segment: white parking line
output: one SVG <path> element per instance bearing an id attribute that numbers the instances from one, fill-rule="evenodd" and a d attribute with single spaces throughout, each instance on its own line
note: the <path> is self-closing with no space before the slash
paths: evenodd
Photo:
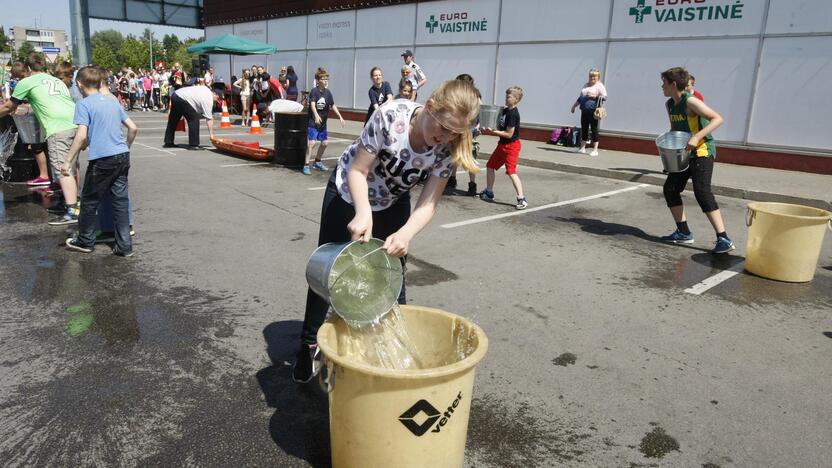
<path id="1" fill-rule="evenodd" d="M 150 149 L 151 149 L 165 153 L 170 155 L 174 155 L 176 154 L 171 151 L 169 151 L 161 148 L 155 147 L 150 146 L 142 143 L 136 142 L 134 140 L 134 144 L 137 145 Z"/>
<path id="2" fill-rule="evenodd" d="M 257 163 L 247 163 L 233 164 L 221 165 L 220 167 L 224 168 L 229 167 L 253 166 L 264 165 L 268 165 L 272 163 L 266 162 L 259 162 Z"/>
<path id="3" fill-rule="evenodd" d="M 315 191 L 322 190 L 326 189 L 327 186 L 323 186 L 321 187 L 313 187 L 306 189 L 310 191 Z"/>
<path id="4" fill-rule="evenodd" d="M 684 290 L 687 293 L 695 295 L 700 295 L 706 291 L 739 274 L 744 268 L 744 262 L 742 262 L 728 269 L 714 275 L 691 287 Z"/>
<path id="5" fill-rule="evenodd" d="M 650 186 L 647 184 L 640 184 L 638 185 L 603 193 L 550 204 L 544 205 L 537 207 L 494 215 L 441 225 L 442 228 L 453 228 L 495 220 L 509 217 L 522 215 L 528 213 L 547 209 L 576 203 L 600 198 L 627 192 Z"/>

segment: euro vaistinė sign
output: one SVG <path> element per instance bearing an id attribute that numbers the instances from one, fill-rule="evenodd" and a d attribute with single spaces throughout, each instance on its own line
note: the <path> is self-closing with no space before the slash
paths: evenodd
<path id="1" fill-rule="evenodd" d="M 748 35 L 758 34 L 761 28 L 765 2 L 754 0 L 615 0 L 614 4 L 611 37 L 615 38 L 620 37 L 686 37 Z"/>
<path id="2" fill-rule="evenodd" d="M 500 17 L 500 5 L 499 0 L 482 0 L 477 2 L 463 1 L 431 2 L 419 4 L 417 22 L 417 44 L 477 43 L 496 42 L 498 37 L 498 25 Z"/>

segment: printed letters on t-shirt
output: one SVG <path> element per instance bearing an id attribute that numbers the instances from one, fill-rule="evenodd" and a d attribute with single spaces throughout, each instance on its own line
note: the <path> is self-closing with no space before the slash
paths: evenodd
<path id="1" fill-rule="evenodd" d="M 419 182 L 427 179 L 429 174 L 428 170 L 423 170 L 411 168 L 402 172 L 407 162 L 398 157 L 392 152 L 383 148 L 377 155 L 380 162 L 375 171 L 379 176 L 383 178 L 387 187 L 392 195 L 400 195 Z M 390 178 L 392 177 L 400 177 L 404 185 L 397 183 L 396 179 Z M 385 172 L 391 177 L 385 177 Z"/>

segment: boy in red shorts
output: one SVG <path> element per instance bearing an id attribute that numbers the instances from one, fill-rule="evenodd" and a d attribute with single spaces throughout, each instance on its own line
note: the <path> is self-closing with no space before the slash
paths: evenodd
<path id="1" fill-rule="evenodd" d="M 517 106 L 523 96 L 523 90 L 519 87 L 513 86 L 506 89 L 505 107 L 499 116 L 497 129 L 483 128 L 481 134 L 498 136 L 500 139 L 497 147 L 489 159 L 487 165 L 487 188 L 479 194 L 480 198 L 486 201 L 494 200 L 493 186 L 495 181 L 495 171 L 504 165 L 516 192 L 517 202 L 515 206 L 517 210 L 524 210 L 528 205 L 520 179 L 516 172 L 518 159 L 521 149 L 521 143 L 519 134 L 520 116 Z"/>

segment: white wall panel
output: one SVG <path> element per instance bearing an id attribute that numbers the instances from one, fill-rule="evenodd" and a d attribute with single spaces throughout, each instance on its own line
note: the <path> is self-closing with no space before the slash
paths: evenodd
<path id="1" fill-rule="evenodd" d="M 766 2 L 762 0 L 710 0 L 698 4 L 686 0 L 614 0 L 611 37 L 616 38 L 681 37 L 741 35 L 758 34 L 762 27 L 762 21 Z"/>
<path id="2" fill-rule="evenodd" d="M 419 47 L 414 52 L 418 63 L 427 76 L 428 82 L 418 93 L 418 101 L 424 103 L 429 97 L 432 91 L 443 81 L 453 79 L 459 74 L 468 73 L 474 78 L 476 84 L 483 96 L 483 100 L 487 103 L 493 93 L 493 80 L 495 64 L 496 45 L 479 45 L 477 46 L 437 46 Z"/>
<path id="3" fill-rule="evenodd" d="M 770 34 L 783 33 L 803 33 L 832 32 L 832 13 L 829 0 L 771 0 L 766 29 L 766 33 Z"/>
<path id="4" fill-rule="evenodd" d="M 524 98 L 519 105 L 522 123 L 554 123 L 558 125 L 579 125 L 579 116 L 569 112 L 587 78 L 589 70 L 594 67 L 601 68 L 604 60 L 605 43 L 588 43 L 541 44 L 531 45 L 505 45 L 500 47 L 498 61 L 497 96 L 493 103 L 490 95 L 484 102 L 500 105 L 504 104 L 505 89 L 514 84 L 524 89 Z"/>
<path id="5" fill-rule="evenodd" d="M 307 37 L 307 18 L 304 16 L 293 17 L 268 20 L 268 42 L 280 51 L 285 50 L 305 50 Z"/>
<path id="6" fill-rule="evenodd" d="M 610 98 L 608 103 L 609 115 L 604 121 L 603 128 L 610 130 L 651 134 L 660 134 L 669 128 L 668 118 L 664 106 L 666 99 L 662 94 L 660 72 L 675 66 L 683 66 L 696 76 L 697 89 L 703 93 L 706 102 L 724 117 L 725 123 L 713 134 L 718 140 L 743 141 L 745 134 L 757 46 L 757 39 L 736 39 L 732 40 L 662 41 L 612 43 L 605 82 Z"/>
<path id="7" fill-rule="evenodd" d="M 307 71 L 307 80 L 303 83 L 299 83 L 299 89 L 310 89 L 314 74 L 318 67 L 323 67 L 330 73 L 329 89 L 332 93 L 337 106 L 347 108 L 356 107 L 353 102 L 354 90 L 354 49 L 347 50 L 312 50 L 308 52 Z M 330 130 L 337 128 L 339 124 L 330 124 Z"/>
<path id="8" fill-rule="evenodd" d="M 500 27 L 500 42 L 560 40 L 602 39 L 607 37 L 611 0 L 552 0 L 544 2 L 539 0 L 503 0 Z"/>
<path id="9" fill-rule="evenodd" d="M 204 35 L 206 40 L 223 35 L 228 34 L 233 34 L 233 25 L 222 25 L 220 26 L 209 26 L 204 29 Z"/>
<path id="10" fill-rule="evenodd" d="M 234 25 L 234 35 L 247 39 L 266 43 L 268 42 L 267 27 L 267 21 L 256 21 L 254 22 L 240 23 Z"/>
<path id="11" fill-rule="evenodd" d="M 832 150 L 832 126 L 826 112 L 832 107 L 832 94 L 826 91 L 826 84 L 832 82 L 832 61 L 829 56 L 832 49 L 832 36 L 820 37 L 790 38 L 767 38 L 764 44 L 749 137 L 750 142 L 770 145 L 816 148 Z"/>
<path id="12" fill-rule="evenodd" d="M 383 48 L 361 49 L 356 50 L 355 82 L 354 97 L 355 107 L 359 108 L 365 108 L 369 107 L 369 103 L 368 92 L 372 82 L 370 78 L 370 71 L 375 65 L 381 68 L 384 76 L 384 80 L 389 82 L 393 90 L 394 96 L 398 91 L 398 83 L 401 78 L 400 70 L 403 62 L 400 56 L 402 50 L 398 47 L 395 48 Z"/>
<path id="13" fill-rule="evenodd" d="M 353 48 L 355 41 L 356 19 L 356 11 L 348 11 L 322 14 L 309 16 L 307 36 L 307 44 L 310 49 L 329 48 Z"/>
<path id="14" fill-rule="evenodd" d="M 210 64 L 213 68 L 218 82 L 221 76 L 226 84 L 229 84 L 232 75 L 231 68 L 231 61 L 229 55 L 210 55 L 209 60 Z"/>
<path id="15" fill-rule="evenodd" d="M 220 75 L 229 80 L 232 73 L 231 72 L 231 62 L 228 55 L 209 54 L 209 64 L 215 68 L 215 74 Z M 219 36 L 227 34 L 233 34 L 233 25 L 223 25 L 221 26 L 213 26 L 205 28 L 205 39 L 212 39 Z M 169 64 L 171 67 L 173 64 Z"/>
<path id="16" fill-rule="evenodd" d="M 356 47 L 393 46 L 412 46 L 414 37 L 414 18 L 416 14 L 416 3 L 386 7 L 357 10 Z"/>
<path id="17" fill-rule="evenodd" d="M 416 32 L 416 44 L 447 44 L 497 42 L 500 14 L 500 0 L 450 0 L 448 1 L 419 3 L 417 9 Z"/>

